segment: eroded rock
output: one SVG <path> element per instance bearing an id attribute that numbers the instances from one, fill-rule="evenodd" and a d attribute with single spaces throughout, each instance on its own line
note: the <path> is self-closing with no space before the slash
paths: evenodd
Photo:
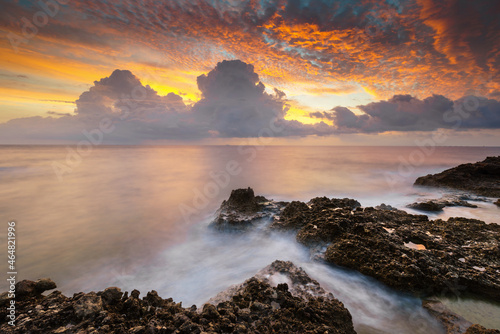
<path id="1" fill-rule="evenodd" d="M 484 161 L 480 162 L 464 164 L 458 166 L 433 175 L 431 174 L 417 178 L 414 184 L 419 186 L 442 187 L 470 191 L 479 195 L 491 197 L 500 197 L 500 156 L 496 157 L 487 157 Z"/>
<path id="2" fill-rule="evenodd" d="M 101 292 L 79 293 L 70 298 L 64 296 L 57 290 L 46 296 L 21 300 L 17 305 L 17 322 L 15 328 L 6 323 L 6 309 L 0 309 L 0 333 L 180 333 L 190 334 L 195 333 L 320 333 L 355 334 L 350 313 L 341 303 L 325 291 L 301 269 L 288 262 L 277 261 L 261 271 L 260 276 L 249 279 L 224 300 L 214 305 L 207 303 L 199 313 L 195 306 L 186 309 L 171 299 L 163 299 L 154 291 L 149 292 L 141 301 L 138 290 L 134 290 L 130 297 L 122 296 L 120 289 L 112 287 Z M 285 282 L 272 286 L 270 277 L 264 277 L 275 274 L 287 274 L 291 285 L 300 284 L 312 285 L 313 289 L 303 290 L 295 289 L 293 295 Z"/>
<path id="3" fill-rule="evenodd" d="M 220 208 L 217 213 L 217 218 L 209 225 L 218 230 L 231 231 L 243 231 L 253 227 L 264 219 L 271 217 L 278 209 L 279 203 L 272 202 L 261 196 L 255 196 L 253 189 L 249 188 L 245 189 L 237 189 L 232 191 L 228 200 L 223 201 Z"/>

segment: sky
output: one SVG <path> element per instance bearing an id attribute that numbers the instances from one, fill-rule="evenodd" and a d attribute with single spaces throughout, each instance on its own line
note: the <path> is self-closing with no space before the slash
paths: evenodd
<path id="1" fill-rule="evenodd" d="M 500 146 L 500 2 L 496 0 L 340 0 L 218 1 L 212 0 L 140 1 L 0 0 L 0 144 L 68 144 L 85 140 L 101 144 L 217 144 L 338 145 L 419 145 L 424 142 L 439 145 Z"/>

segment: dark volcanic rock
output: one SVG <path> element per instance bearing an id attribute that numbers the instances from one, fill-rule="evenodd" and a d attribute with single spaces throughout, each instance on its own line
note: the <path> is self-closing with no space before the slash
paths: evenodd
<path id="1" fill-rule="evenodd" d="M 468 328 L 465 334 L 500 334 L 500 332 L 499 330 L 491 329 L 487 329 L 479 325 L 475 324 Z"/>
<path id="2" fill-rule="evenodd" d="M 58 286 L 52 280 L 48 278 L 43 278 L 45 279 L 40 279 L 35 282 L 28 280 L 22 280 L 16 284 L 16 296 L 20 298 L 26 298 L 35 297 L 39 295 L 48 290 L 54 289 Z"/>
<path id="3" fill-rule="evenodd" d="M 429 221 L 418 218 L 408 223 L 379 222 L 375 221 L 355 224 L 341 236 L 336 236 L 335 240 L 328 246 L 325 256 L 327 261 L 335 264 L 357 270 L 366 275 L 374 277 L 388 285 L 401 290 L 413 292 L 420 295 L 431 295 L 437 293 L 459 294 L 467 291 L 489 298 L 500 299 L 500 226 L 495 224 L 486 224 L 478 220 L 461 218 L 451 218 L 447 221 Z"/>
<path id="4" fill-rule="evenodd" d="M 102 292 L 79 293 L 69 299 L 56 291 L 47 296 L 38 296 L 22 300 L 16 304 L 17 318 L 15 327 L 8 325 L 6 321 L 6 309 L 0 309 L 0 333 L 176 333 L 320 333 L 355 334 L 350 313 L 341 303 L 325 291 L 301 269 L 288 262 L 276 261 L 260 273 L 289 275 L 291 286 L 298 286 L 290 291 L 287 283 L 275 284 L 263 277 L 255 276 L 225 295 L 225 300 L 219 302 L 215 305 L 207 304 L 198 312 L 195 306 L 184 308 L 170 299 L 161 299 L 154 290 L 141 300 L 136 293 L 126 298 L 120 298 L 122 292 L 115 288 L 109 288 Z M 299 283 L 310 284 L 311 288 L 300 287 Z"/>
<path id="5" fill-rule="evenodd" d="M 270 227 L 274 229 L 289 229 L 291 225 L 298 231 L 296 237 L 299 242 L 311 248 L 314 256 L 322 258 L 331 263 L 350 268 L 377 279 L 394 288 L 422 295 L 446 292 L 450 294 L 456 293 L 449 287 L 456 287 L 461 294 L 466 291 L 478 294 L 488 298 L 500 298 L 500 225 L 486 223 L 477 220 L 461 218 L 451 218 L 447 221 L 429 221 L 427 216 L 409 214 L 400 210 L 386 210 L 370 208 L 357 208 L 353 211 L 351 207 L 335 208 L 330 206 L 330 201 L 321 199 L 308 207 L 294 203 L 293 218 L 299 217 L 300 224 L 289 224 L 289 215 L 275 217 L 275 221 Z"/>
<path id="6" fill-rule="evenodd" d="M 274 219 L 269 229 L 276 230 L 297 231 L 296 240 L 310 248 L 313 256 L 333 264 L 353 269 L 375 278 L 391 287 L 423 296 L 446 293 L 451 294 L 469 292 L 489 298 L 500 298 L 500 226 L 496 224 L 487 224 L 478 220 L 462 218 L 451 218 L 446 221 L 439 220 L 429 221 L 427 216 L 409 214 L 402 210 L 390 209 L 361 208 L 356 200 L 348 199 L 331 199 L 324 197 L 317 197 L 306 204 L 301 202 L 281 203 L 267 202 L 266 206 L 270 208 L 267 212 Z M 255 217 L 248 219 L 247 224 L 251 226 L 255 223 Z"/>
<path id="7" fill-rule="evenodd" d="M 334 298 L 332 294 L 325 291 L 318 282 L 312 279 L 300 268 L 288 261 L 276 261 L 260 271 L 252 278 L 239 285 L 231 287 L 227 290 L 222 292 L 208 302 L 218 304 L 217 311 L 221 313 L 220 306 L 230 302 L 235 303 L 243 314 L 252 318 L 251 312 L 257 310 L 263 313 L 263 318 L 257 320 L 254 330 L 263 333 L 277 332 L 282 333 L 355 333 L 353 328 L 351 315 L 341 302 Z"/>
<path id="8" fill-rule="evenodd" d="M 500 197 L 500 156 L 498 157 L 488 157 L 482 162 L 463 164 L 453 168 L 444 171 L 438 174 L 424 176 L 417 179 L 414 184 L 420 186 L 443 187 L 468 191 L 484 196 L 493 197 Z"/>
<path id="9" fill-rule="evenodd" d="M 435 199 L 426 201 L 413 203 L 408 205 L 407 207 L 412 208 L 418 210 L 432 212 L 437 212 L 441 211 L 445 207 L 450 207 L 459 206 L 473 208 L 477 208 L 477 205 L 472 204 L 463 199 L 459 196 L 449 195 L 439 199 Z"/>
<path id="10" fill-rule="evenodd" d="M 245 230 L 251 227 L 256 223 L 264 218 L 269 218 L 270 214 L 269 210 L 271 209 L 265 206 L 270 201 L 261 196 L 255 196 L 253 189 L 249 188 L 245 189 L 237 189 L 232 191 L 229 199 L 224 201 L 218 211 L 216 219 L 211 224 L 211 226 L 219 230 L 240 231 Z"/>
<path id="11" fill-rule="evenodd" d="M 442 203 L 439 203 L 433 200 L 428 200 L 430 201 L 420 202 L 416 202 L 408 205 L 407 207 L 410 208 L 423 211 L 435 212 L 442 211 L 442 210 L 446 205 Z"/>

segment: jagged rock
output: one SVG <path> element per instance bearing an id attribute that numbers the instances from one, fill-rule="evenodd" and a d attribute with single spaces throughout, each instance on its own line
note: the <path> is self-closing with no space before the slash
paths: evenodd
<path id="1" fill-rule="evenodd" d="M 159 298 L 157 291 L 153 290 L 149 292 L 148 292 L 146 296 L 146 297 L 142 298 L 150 305 L 156 307 L 161 307 L 163 302 L 163 300 L 160 296 Z"/>
<path id="2" fill-rule="evenodd" d="M 28 297 L 34 295 L 36 290 L 35 289 L 35 282 L 33 281 L 27 280 L 23 280 L 15 284 L 16 296 L 23 298 L 24 297 Z"/>
<path id="3" fill-rule="evenodd" d="M 9 292 L 4 292 L 0 294 L 0 307 L 4 307 L 7 306 L 12 298 L 8 296 L 10 295 Z"/>
<path id="4" fill-rule="evenodd" d="M 319 206 L 323 208 L 329 208 L 333 209 L 340 208 L 347 208 L 354 209 L 361 206 L 361 204 L 357 201 L 353 199 L 346 198 L 340 199 L 334 198 L 330 199 L 326 197 L 318 197 L 311 200 L 310 200 L 308 204 L 313 207 L 315 206 Z"/>
<path id="5" fill-rule="evenodd" d="M 323 333 L 355 333 L 352 324 L 352 319 L 349 312 L 332 294 L 325 291 L 318 282 L 310 278 L 305 272 L 288 261 L 276 261 L 260 271 L 253 277 L 242 284 L 231 287 L 210 300 L 209 303 L 217 304 L 218 313 L 229 318 L 234 317 L 243 319 L 247 318 L 257 320 L 254 328 L 261 332 L 269 333 L 278 330 L 283 333 L 301 333 L 308 332 L 314 328 Z M 259 319 L 254 317 L 253 313 L 260 313 Z M 238 308 L 230 307 L 231 303 L 235 304 Z"/>
<path id="6" fill-rule="evenodd" d="M 135 289 L 131 292 L 130 297 L 133 298 L 138 299 L 140 295 L 140 292 L 137 290 Z"/>
<path id="7" fill-rule="evenodd" d="M 477 324 L 473 324 L 475 325 L 470 326 L 465 333 L 466 334 L 500 334 L 500 332 L 499 330 L 491 329 L 487 329 Z"/>
<path id="8" fill-rule="evenodd" d="M 277 261 L 261 271 L 262 278 L 254 277 L 241 284 L 239 289 L 226 300 L 215 305 L 205 304 L 201 312 L 197 312 L 196 305 L 186 309 L 171 299 L 163 299 L 154 291 L 149 292 L 142 300 L 138 299 L 139 292 L 135 289 L 129 298 L 121 297 L 121 291 L 117 288 L 109 288 L 101 292 L 79 293 L 70 298 L 64 296 L 57 290 L 48 295 L 23 300 L 16 304 L 18 319 L 15 327 L 8 325 L 6 319 L 6 309 L 0 309 L 0 333 L 176 333 L 180 334 L 203 333 L 320 333 L 355 334 L 350 313 L 341 303 L 325 291 L 301 269 L 288 262 Z M 311 285 L 314 287 L 301 290 L 297 288 L 293 295 L 285 282 L 272 287 L 263 277 L 270 274 L 287 274 L 291 286 L 303 284 Z M 268 277 L 271 284 L 273 279 Z"/>
<path id="9" fill-rule="evenodd" d="M 85 294 L 79 297 L 73 304 L 74 311 L 77 317 L 81 319 L 91 318 L 97 314 L 103 309 L 103 305 L 101 297 L 92 292 L 91 293 Z"/>
<path id="10" fill-rule="evenodd" d="M 40 279 L 35 282 L 30 280 L 23 280 L 19 282 L 15 285 L 16 291 L 16 296 L 21 298 L 27 298 L 39 296 L 39 295 L 48 290 L 55 289 L 56 285 L 52 280 L 48 278 L 43 278 L 45 279 Z"/>
<path id="11" fill-rule="evenodd" d="M 417 178 L 414 184 L 420 186 L 443 187 L 468 191 L 484 196 L 493 197 L 500 197 L 500 156 L 496 157 L 487 157 L 484 161 L 480 162 L 464 164 L 458 166 L 444 171 L 438 174 L 424 176 Z"/>
<path id="12" fill-rule="evenodd" d="M 40 294 L 48 290 L 51 290 L 57 288 L 57 287 L 56 283 L 49 278 L 43 278 L 45 279 L 40 279 L 35 282 L 35 287 L 34 285 L 35 291 L 36 293 Z"/>
<path id="13" fill-rule="evenodd" d="M 397 208 L 390 206 L 392 205 L 387 205 L 384 203 L 383 203 L 379 205 L 374 208 L 378 210 L 384 210 L 395 211 L 399 210 Z"/>
<path id="14" fill-rule="evenodd" d="M 284 207 L 279 217 L 280 218 L 276 220 L 276 224 L 280 224 L 280 228 L 285 229 L 296 229 L 301 227 L 307 223 L 307 212 L 310 210 L 308 205 L 302 202 L 298 201 L 292 201 Z"/>
<path id="15" fill-rule="evenodd" d="M 438 203 L 433 200 L 429 200 L 431 201 L 420 202 L 416 202 L 408 205 L 407 207 L 410 208 L 423 211 L 435 212 L 442 211 L 442 210 L 446 205 L 442 203 Z"/>
<path id="16" fill-rule="evenodd" d="M 270 265 L 262 269 L 253 277 L 262 282 L 270 285 L 279 289 L 286 286 L 286 290 L 290 292 L 295 297 L 305 299 L 316 298 L 320 297 L 329 300 L 334 298 L 332 294 L 324 290 L 316 280 L 310 278 L 303 269 L 295 266 L 292 262 L 276 260 Z M 240 293 L 245 286 L 245 282 L 241 284 L 232 286 L 209 300 L 209 303 L 216 304 L 230 300 L 231 297 Z"/>
<path id="17" fill-rule="evenodd" d="M 116 304 L 120 301 L 122 297 L 122 293 L 120 288 L 116 287 L 109 287 L 102 292 L 101 297 L 104 303 L 107 304 L 112 305 Z"/>
<path id="18" fill-rule="evenodd" d="M 342 235 L 336 237 L 328 247 L 324 257 L 327 261 L 335 264 L 357 270 L 366 275 L 371 276 L 394 288 L 415 293 L 419 295 L 429 295 L 442 292 L 455 293 L 471 292 L 489 298 L 500 298 L 500 247 L 500 226 L 495 224 L 486 224 L 478 220 L 461 218 L 451 218 L 447 221 L 438 220 L 434 221 L 415 220 L 409 224 L 398 224 L 386 222 L 382 226 L 375 222 L 368 222 L 354 226 Z"/>
<path id="19" fill-rule="evenodd" d="M 265 218 L 269 218 L 273 213 L 277 211 L 276 203 L 270 204 L 270 201 L 261 196 L 255 196 L 253 189 L 249 188 L 245 189 L 237 189 L 232 191 L 228 200 L 223 201 L 220 208 L 217 213 L 217 218 L 209 225 L 219 230 L 234 231 L 243 231 L 254 226 L 261 220 Z"/>
<path id="20" fill-rule="evenodd" d="M 275 203 L 273 210 L 273 221 L 269 228 L 275 230 L 296 230 L 296 240 L 309 247 L 314 258 L 323 259 L 330 263 L 350 268 L 377 279 L 394 288 L 424 296 L 446 291 L 451 295 L 450 286 L 455 287 L 460 293 L 471 292 L 489 298 L 500 298 L 500 226 L 496 224 L 486 224 L 478 220 L 462 218 L 451 218 L 446 221 L 438 220 L 430 222 L 427 216 L 409 214 L 405 211 L 392 209 L 359 208 L 359 202 L 351 199 L 331 199 L 324 197 L 317 197 L 306 204 L 301 202 Z M 461 201 L 465 197 L 453 197 Z"/>

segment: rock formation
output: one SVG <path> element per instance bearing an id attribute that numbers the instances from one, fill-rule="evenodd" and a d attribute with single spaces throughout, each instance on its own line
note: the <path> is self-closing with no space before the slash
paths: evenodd
<path id="1" fill-rule="evenodd" d="M 500 197 L 500 156 L 496 157 L 488 157 L 482 162 L 463 164 L 453 168 L 449 169 L 437 174 L 418 177 L 414 184 L 420 186 L 441 187 L 469 191 L 483 196 L 494 197 Z"/>

